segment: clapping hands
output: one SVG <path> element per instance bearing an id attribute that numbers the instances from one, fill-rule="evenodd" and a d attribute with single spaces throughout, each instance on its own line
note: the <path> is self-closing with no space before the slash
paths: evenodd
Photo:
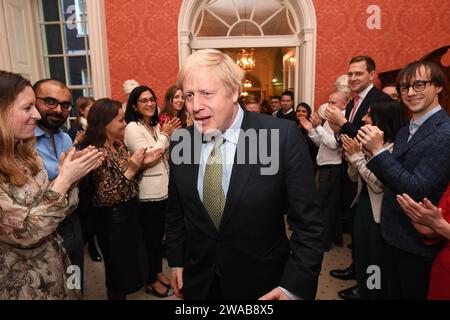
<path id="1" fill-rule="evenodd" d="M 380 130 L 377 126 L 369 125 L 365 125 L 358 131 L 357 138 L 362 145 L 362 147 L 373 155 L 375 154 L 383 148 L 384 140 L 384 132 Z"/>
<path id="2" fill-rule="evenodd" d="M 348 135 L 344 134 L 342 136 L 341 134 L 342 146 L 343 148 L 347 157 L 352 155 L 360 151 L 361 151 L 361 145 L 356 138 L 351 139 Z"/>
<path id="3" fill-rule="evenodd" d="M 93 170 L 97 169 L 101 165 L 105 158 L 104 154 L 93 146 L 90 146 L 77 152 L 75 147 L 70 148 L 67 152 L 63 152 L 60 157 L 58 164 L 58 175 L 53 184 L 52 190 L 64 194 L 69 190 L 71 186 L 75 184 Z"/>
<path id="4" fill-rule="evenodd" d="M 125 175 L 129 178 L 133 177 L 139 170 L 152 166 L 156 162 L 160 160 L 164 153 L 164 148 L 153 148 L 148 150 L 148 148 L 140 148 L 132 154 L 129 151 L 128 156 L 128 168 Z"/>
<path id="5" fill-rule="evenodd" d="M 161 131 L 161 132 L 166 134 L 169 136 L 171 136 L 175 129 L 180 128 L 181 126 L 181 122 L 179 118 L 177 117 L 175 117 L 171 119 L 162 124 Z"/>

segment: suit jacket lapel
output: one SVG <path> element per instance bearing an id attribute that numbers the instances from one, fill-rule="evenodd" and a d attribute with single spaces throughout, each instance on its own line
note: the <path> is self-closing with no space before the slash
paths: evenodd
<path id="1" fill-rule="evenodd" d="M 361 103 L 354 117 L 354 119 L 353 123 L 358 122 L 354 120 L 357 119 L 361 120 L 367 112 L 369 105 L 369 101 L 373 100 L 372 99 L 372 97 L 375 93 L 376 89 L 374 86 L 367 94 L 366 96 Z"/>
<path id="2" fill-rule="evenodd" d="M 247 163 L 245 164 L 237 164 L 237 152 L 240 148 L 238 147 L 234 158 L 234 162 L 231 176 L 224 210 L 221 223 L 219 229 L 219 234 L 222 230 L 231 217 L 240 201 L 247 183 L 253 165 Z M 238 141 L 238 145 L 245 142 L 243 134 L 247 129 L 252 128 L 257 129 L 250 125 L 249 112 L 244 110 L 244 116 L 241 127 L 242 130 L 239 137 Z M 248 157 L 248 142 L 245 147 L 246 155 Z"/>
<path id="3" fill-rule="evenodd" d="M 394 146 L 393 152 L 392 154 L 397 158 L 404 153 L 407 144 L 407 140 L 409 135 L 409 131 L 407 127 L 403 127 L 397 134 Z"/>
<path id="4" fill-rule="evenodd" d="M 446 112 L 442 110 L 432 116 L 420 126 L 416 133 L 412 136 L 410 141 L 402 144 L 402 149 L 398 151 L 398 156 L 399 156 L 406 152 L 415 145 L 421 141 L 425 138 L 433 134 L 436 129 L 436 125 L 438 124 L 446 118 Z M 406 137 L 405 141 L 407 141 L 409 134 L 409 128 L 405 131 L 406 133 Z"/>
<path id="5" fill-rule="evenodd" d="M 349 119 L 354 102 L 354 98 L 351 98 L 346 107 L 345 116 L 346 119 Z"/>

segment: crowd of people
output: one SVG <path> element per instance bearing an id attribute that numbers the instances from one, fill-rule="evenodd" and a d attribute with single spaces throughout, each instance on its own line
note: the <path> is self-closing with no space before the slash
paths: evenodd
<path id="1" fill-rule="evenodd" d="M 450 161 L 450 120 L 443 105 L 448 84 L 445 74 L 435 63 L 424 61 L 409 62 L 398 74 L 397 81 L 380 90 L 374 84 L 377 69 L 374 60 L 368 56 L 352 57 L 345 74 L 338 77 L 327 101 L 314 110 L 303 101 L 294 108 L 294 93 L 288 90 L 261 102 L 259 96 L 240 96 L 244 73 L 231 58 L 217 50 L 207 49 L 194 52 L 180 70 L 177 84 L 169 87 L 161 105 L 152 88 L 132 80 L 124 82 L 125 103 L 106 98 L 79 97 L 75 104 L 77 118 L 67 134 L 63 129 L 72 108 L 72 94 L 66 85 L 54 79 L 44 79 L 32 84 L 18 74 L 0 71 L 0 299 L 80 299 L 84 293 L 84 243 L 92 260 L 104 262 L 107 297 L 111 300 L 124 300 L 127 295 L 142 289 L 158 297 L 175 296 L 186 299 L 275 299 L 279 300 L 314 299 L 324 253 L 334 245 L 342 246 L 344 228 L 351 232 L 353 262 L 345 270 L 331 270 L 331 276 L 344 280 L 356 279 L 358 285 L 338 292 L 342 299 L 450 299 Z M 161 272 L 164 252 L 171 271 L 170 276 Z M 69 279 L 75 267 L 77 279 Z M 285 220 L 292 234 L 286 235 Z"/>

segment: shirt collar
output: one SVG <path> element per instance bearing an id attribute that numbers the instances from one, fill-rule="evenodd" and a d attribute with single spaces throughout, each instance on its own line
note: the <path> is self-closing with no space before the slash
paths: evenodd
<path id="1" fill-rule="evenodd" d="M 433 115 L 442 109 L 443 108 L 439 105 L 438 105 L 435 107 L 427 113 L 420 117 L 421 118 L 415 119 L 416 120 L 411 119 L 410 124 L 410 128 L 413 127 L 419 127 L 427 120 Z"/>
<path id="2" fill-rule="evenodd" d="M 38 126 L 36 126 L 36 128 L 34 130 L 34 134 L 36 137 L 37 138 L 44 136 L 50 136 L 50 134 L 46 131 L 42 129 Z M 57 130 L 53 130 L 53 135 L 56 135 L 61 132 L 61 129 L 55 129 Z"/>
<path id="3" fill-rule="evenodd" d="M 238 111 L 236 116 L 231 126 L 227 129 L 223 135 L 224 139 L 237 145 L 239 137 L 241 127 L 243 120 L 244 113 L 241 107 L 238 104 Z"/>
<path id="4" fill-rule="evenodd" d="M 364 99 L 367 96 L 368 92 L 375 86 L 372 84 L 371 83 L 368 87 L 361 92 L 359 93 L 358 94 L 360 101 Z"/>
<path id="5" fill-rule="evenodd" d="M 35 131 L 35 135 L 36 137 L 40 137 L 46 135 L 46 132 L 40 128 L 41 127 L 36 126 Z"/>
<path id="6" fill-rule="evenodd" d="M 283 115 L 287 115 L 294 111 L 293 107 L 291 107 L 288 112 L 285 113 L 283 109 L 281 109 L 283 114 Z"/>

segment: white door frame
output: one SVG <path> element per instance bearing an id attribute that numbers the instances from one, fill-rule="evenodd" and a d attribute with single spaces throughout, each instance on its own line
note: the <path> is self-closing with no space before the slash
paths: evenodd
<path id="1" fill-rule="evenodd" d="M 91 62 L 91 68 L 94 93 L 94 98 L 98 99 L 107 97 L 111 98 L 110 73 L 107 40 L 106 20 L 105 16 L 104 0 L 86 0 L 87 4 L 89 31 L 89 43 Z"/>
<path id="2" fill-rule="evenodd" d="M 8 42 L 6 26 L 6 20 L 4 14 L 4 5 L 3 0 L 0 0 L 0 68 L 1 70 L 10 71 L 12 68 Z"/>
<path id="3" fill-rule="evenodd" d="M 192 51 L 197 49 L 212 48 L 267 47 L 294 47 L 296 51 L 296 71 L 297 78 L 295 82 L 295 103 L 299 103 L 299 96 L 303 102 L 314 105 L 315 76 L 316 56 L 316 33 L 317 27 L 315 10 L 312 0 L 287 0 L 286 3 L 292 11 L 300 30 L 298 34 L 291 36 L 272 36 L 239 38 L 211 37 L 196 38 L 193 33 L 194 25 L 197 15 L 207 0 L 184 0 L 180 9 L 178 29 L 179 59 L 180 68 Z"/>

